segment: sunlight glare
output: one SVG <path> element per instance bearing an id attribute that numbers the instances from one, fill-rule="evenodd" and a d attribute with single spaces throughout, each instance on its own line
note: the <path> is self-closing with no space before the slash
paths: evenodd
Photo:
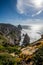
<path id="1" fill-rule="evenodd" d="M 43 0 L 33 0 L 33 4 L 34 4 L 36 8 L 41 8 L 42 6 Z"/>

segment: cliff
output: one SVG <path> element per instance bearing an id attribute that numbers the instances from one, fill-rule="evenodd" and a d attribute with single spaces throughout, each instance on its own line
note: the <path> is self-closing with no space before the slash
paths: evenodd
<path id="1" fill-rule="evenodd" d="M 15 26 L 10 24 L 6 24 L 0 23 L 0 35 L 3 35 L 9 42 L 9 44 L 19 45 L 19 42 L 21 38 L 21 32 L 18 28 L 18 27 Z"/>

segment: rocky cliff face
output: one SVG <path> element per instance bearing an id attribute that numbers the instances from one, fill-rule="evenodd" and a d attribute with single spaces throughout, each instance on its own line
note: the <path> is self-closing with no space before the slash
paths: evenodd
<path id="1" fill-rule="evenodd" d="M 1 22 L 0 27 L 0 33 L 1 31 L 0 35 L 1 33 L 9 40 L 9 44 L 19 45 L 19 42 L 21 38 L 21 32 L 16 26 L 9 24 L 2 24 Z"/>

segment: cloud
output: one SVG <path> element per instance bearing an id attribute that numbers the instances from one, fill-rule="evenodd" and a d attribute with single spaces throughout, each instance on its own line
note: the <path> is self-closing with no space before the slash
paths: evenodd
<path id="1" fill-rule="evenodd" d="M 33 17 L 40 14 L 43 10 L 41 10 L 36 13 L 31 16 Z"/>
<path id="2" fill-rule="evenodd" d="M 43 7 L 43 0 L 17 0 L 17 6 L 16 4 L 17 8 L 17 11 L 21 14 L 25 14 L 33 16 L 39 15 L 42 11 Z"/>

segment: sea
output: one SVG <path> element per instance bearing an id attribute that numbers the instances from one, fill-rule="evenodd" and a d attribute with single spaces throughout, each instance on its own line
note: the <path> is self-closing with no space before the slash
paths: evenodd
<path id="1" fill-rule="evenodd" d="M 20 45 L 24 44 L 23 43 L 24 38 L 23 34 L 26 35 L 24 34 L 28 34 L 28 35 L 30 38 L 30 43 L 31 43 L 41 38 L 41 36 L 43 33 L 43 25 L 42 24 L 38 25 L 40 24 L 33 24 L 29 25 L 26 25 L 25 24 L 25 28 L 22 28 L 21 33 L 21 38 Z M 28 26 L 28 28 L 26 28 L 26 26 Z"/>

